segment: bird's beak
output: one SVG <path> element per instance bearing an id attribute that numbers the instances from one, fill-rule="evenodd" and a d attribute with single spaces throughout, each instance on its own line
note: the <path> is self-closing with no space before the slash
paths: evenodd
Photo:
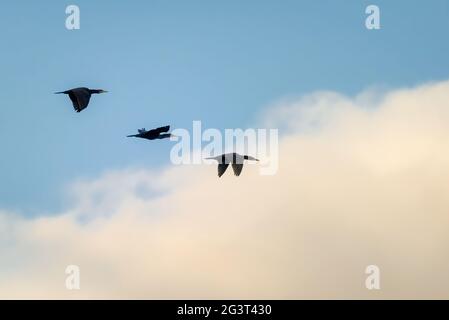
<path id="1" fill-rule="evenodd" d="M 110 91 L 104 90 L 103 89 L 102 93 L 108 93 Z"/>

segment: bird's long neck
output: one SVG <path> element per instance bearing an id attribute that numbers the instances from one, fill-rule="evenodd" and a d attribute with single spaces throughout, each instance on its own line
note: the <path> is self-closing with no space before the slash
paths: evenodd
<path id="1" fill-rule="evenodd" d="M 98 94 L 102 91 L 99 89 L 89 89 L 89 92 L 92 94 Z"/>
<path id="2" fill-rule="evenodd" d="M 168 133 L 166 134 L 159 134 L 161 135 L 157 136 L 157 140 L 158 139 L 170 138 L 172 135 Z"/>

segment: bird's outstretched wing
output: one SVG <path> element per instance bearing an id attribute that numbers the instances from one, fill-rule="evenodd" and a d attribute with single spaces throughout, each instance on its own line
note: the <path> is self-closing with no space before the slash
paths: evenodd
<path id="1" fill-rule="evenodd" d="M 229 165 L 229 163 L 219 163 L 218 166 L 218 177 L 221 177 L 225 172 Z"/>
<path id="2" fill-rule="evenodd" d="M 242 171 L 243 167 L 243 163 L 240 164 L 236 163 L 232 163 L 232 166 L 234 173 L 235 176 L 239 176 Z"/>
<path id="3" fill-rule="evenodd" d="M 69 96 L 73 104 L 73 106 L 76 112 L 80 112 L 88 106 L 90 100 L 91 94 L 88 90 L 89 89 L 82 88 L 79 88 L 71 90 L 70 89 Z"/>

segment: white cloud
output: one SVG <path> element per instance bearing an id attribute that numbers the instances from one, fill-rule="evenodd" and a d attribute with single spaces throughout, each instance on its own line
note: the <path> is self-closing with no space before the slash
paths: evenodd
<path id="1" fill-rule="evenodd" d="M 449 81 L 405 90 L 398 90 L 377 96 L 365 92 L 352 99 L 336 93 L 316 93 L 296 101 L 284 102 L 267 113 L 266 125 L 286 128 L 280 144 L 280 169 L 276 176 L 260 176 L 255 165 L 247 165 L 238 179 L 229 172 L 218 180 L 214 166 L 190 166 L 168 168 L 159 173 L 144 170 L 111 172 L 93 181 L 76 182 L 71 189 L 74 199 L 71 209 L 58 215 L 29 219 L 6 213 L 0 214 L 0 298 L 449 298 L 449 235 L 449 125 Z M 65 267 L 71 263 L 81 267 L 81 291 L 65 290 Z M 371 264 L 379 265 L 381 272 L 381 291 L 368 291 L 365 287 L 365 267 Z"/>

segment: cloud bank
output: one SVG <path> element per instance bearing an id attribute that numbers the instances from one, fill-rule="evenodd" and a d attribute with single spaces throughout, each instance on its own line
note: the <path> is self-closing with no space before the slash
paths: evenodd
<path id="1" fill-rule="evenodd" d="M 158 172 L 147 170 L 126 170 L 107 173 L 93 181 L 78 181 L 70 187 L 74 202 L 66 212 L 30 219 L 0 210 L 0 298 L 136 298 L 140 299 L 213 298 L 291 299 L 314 298 L 449 298 L 449 86 L 449 82 L 440 82 L 409 89 L 394 90 L 380 95 L 366 92 L 352 98 L 331 92 L 320 92 L 273 106 L 265 115 L 266 126 L 282 127 L 278 173 L 273 176 L 260 176 L 256 165 L 247 165 L 238 179 L 228 173 L 218 180 L 215 165 L 168 167 Z M 81 272 L 81 290 L 65 289 L 65 267 L 72 264 L 79 265 Z M 372 264 L 379 266 L 381 274 L 381 290 L 365 289 L 365 267 Z"/>

